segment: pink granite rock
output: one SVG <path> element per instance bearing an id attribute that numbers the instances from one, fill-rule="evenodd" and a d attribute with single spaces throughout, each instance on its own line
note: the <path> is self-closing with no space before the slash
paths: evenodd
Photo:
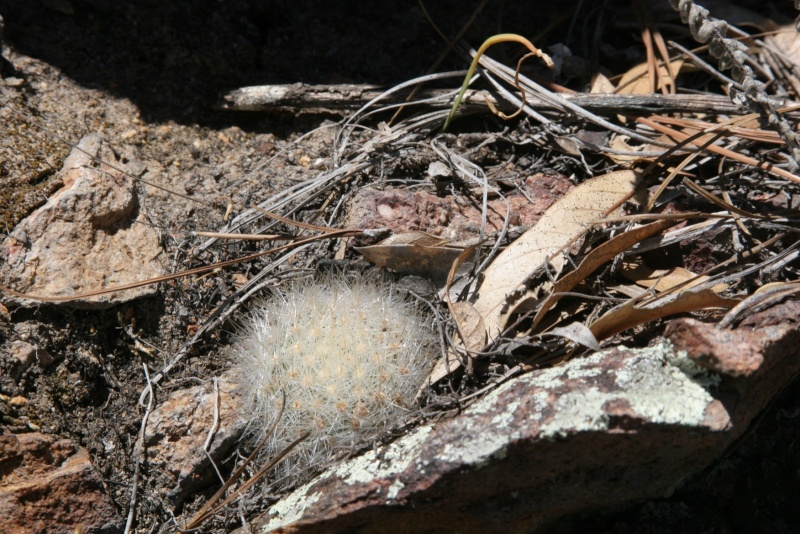
<path id="1" fill-rule="evenodd" d="M 0 532 L 20 534 L 63 532 L 76 532 L 76 528 L 81 527 L 84 533 L 112 533 L 122 531 L 123 523 L 92 466 L 88 453 L 68 440 L 61 440 L 38 433 L 0 436 Z"/>
<path id="2" fill-rule="evenodd" d="M 240 398 L 235 391 L 235 385 L 228 379 L 223 377 L 218 380 L 219 401 L 218 405 L 219 427 L 209 445 L 207 456 L 202 448 L 213 425 L 216 397 L 211 383 L 175 391 L 157 407 L 149 417 L 145 437 L 150 465 L 156 466 L 168 478 L 164 484 L 173 488 L 168 496 L 177 504 L 183 501 L 189 493 L 199 490 L 218 480 L 216 473 L 208 460 L 208 456 L 221 463 L 244 432 L 244 422 L 240 418 Z"/>
<path id="3" fill-rule="evenodd" d="M 480 205 L 475 205 L 462 198 L 451 195 L 437 196 L 426 191 L 416 192 L 398 189 L 387 191 L 364 189 L 358 193 L 352 202 L 346 225 L 357 228 L 388 228 L 397 234 L 419 231 L 454 241 L 465 240 L 478 236 L 481 220 Z M 526 194 L 515 191 L 507 195 L 511 213 L 509 222 L 512 227 L 531 224 L 537 220 L 546 209 L 573 186 L 567 177 L 538 174 L 526 179 L 522 187 Z M 487 218 L 487 232 L 493 232 L 502 229 L 507 207 L 501 198 L 491 198 L 488 203 Z"/>

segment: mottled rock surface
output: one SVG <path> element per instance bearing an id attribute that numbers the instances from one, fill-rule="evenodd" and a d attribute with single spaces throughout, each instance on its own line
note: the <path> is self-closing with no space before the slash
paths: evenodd
<path id="1" fill-rule="evenodd" d="M 306 532 L 524 532 L 557 525 L 560 517 L 596 510 L 613 510 L 625 504 L 668 495 L 689 476 L 706 467 L 740 436 L 800 367 L 797 354 L 800 331 L 792 324 L 742 328 L 733 331 L 741 343 L 734 357 L 740 360 L 715 369 L 751 368 L 758 359 L 771 363 L 754 369 L 749 378 L 712 372 L 694 362 L 726 359 L 724 340 L 731 332 L 685 319 L 667 332 L 684 350 L 677 349 L 667 338 L 645 349 L 615 348 L 571 361 L 559 367 L 531 372 L 500 387 L 452 420 L 421 427 L 392 444 L 336 466 L 277 503 L 259 524 L 261 531 Z M 681 337 L 675 332 L 686 332 L 686 321 L 695 333 Z"/>
<path id="2" fill-rule="evenodd" d="M 65 297 L 144 280 L 164 274 L 164 269 L 161 262 L 163 253 L 156 230 L 148 220 L 140 206 L 133 177 L 106 166 L 95 165 L 92 156 L 99 157 L 104 161 L 116 162 L 113 154 L 96 134 L 84 138 L 65 161 L 61 174 L 64 187 L 52 195 L 47 203 L 21 222 L 3 242 L 0 248 L 0 279 L 4 285 L 22 293 L 52 297 Z M 101 308 L 153 294 L 157 291 L 156 286 L 151 285 L 119 292 L 74 300 L 64 304 L 76 307 Z M 35 300 L 7 296 L 9 301 L 24 305 L 41 304 Z"/>
<path id="3" fill-rule="evenodd" d="M 63 532 L 75 532 L 80 525 L 84 533 L 113 533 L 122 531 L 123 524 L 91 463 L 88 453 L 68 440 L 61 440 L 39 433 L 0 436 L 0 532 L 20 534 Z"/>
<path id="4" fill-rule="evenodd" d="M 173 488 L 168 496 L 176 504 L 182 502 L 189 493 L 202 489 L 219 478 L 208 460 L 209 456 L 218 464 L 222 462 L 241 436 L 244 429 L 244 423 L 239 416 L 241 412 L 240 399 L 231 380 L 222 376 L 218 381 L 218 399 L 211 382 L 175 392 L 158 406 L 149 417 L 145 437 L 150 465 L 155 466 L 166 478 L 164 485 Z M 214 426 L 215 410 L 218 415 L 218 426 L 208 447 L 208 456 L 204 451 L 204 445 Z"/>
<path id="5" fill-rule="evenodd" d="M 387 191 L 365 189 L 360 191 L 352 203 L 353 211 L 347 216 L 347 227 L 364 228 L 387 228 L 396 233 L 420 231 L 454 241 L 470 239 L 478 236 L 481 222 L 481 207 L 454 195 L 438 196 L 424 191 L 416 192 L 398 189 Z M 536 221 L 546 209 L 574 186 L 567 177 L 541 174 L 526 177 L 520 189 L 507 195 L 510 211 L 509 224 L 513 226 L 528 225 Z M 487 231 L 493 232 L 502 229 L 507 209 L 503 199 L 495 197 L 488 200 Z"/>

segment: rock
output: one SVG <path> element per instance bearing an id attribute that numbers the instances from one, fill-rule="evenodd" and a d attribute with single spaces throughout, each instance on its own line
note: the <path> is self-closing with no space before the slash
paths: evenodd
<path id="1" fill-rule="evenodd" d="M 11 343 L 9 354 L 11 355 L 12 367 L 10 373 L 14 380 L 18 380 L 33 364 L 37 359 L 40 366 L 45 369 L 54 363 L 55 359 L 49 352 L 42 348 L 40 348 L 24 341 L 17 340 Z"/>
<path id="2" fill-rule="evenodd" d="M 24 533 L 75 532 L 79 526 L 84 533 L 110 533 L 121 532 L 123 524 L 91 463 L 88 453 L 69 440 L 60 440 L 38 433 L 0 436 L 0 532 Z"/>
<path id="3" fill-rule="evenodd" d="M 215 398 L 212 384 L 208 383 L 174 392 L 152 412 L 148 420 L 145 437 L 149 464 L 157 467 L 169 477 L 164 484 L 172 489 L 168 496 L 177 506 L 189 495 L 219 480 L 203 449 L 204 443 L 213 425 Z M 245 431 L 245 422 L 239 418 L 240 408 L 240 398 L 236 392 L 236 387 L 229 377 L 223 376 L 218 379 L 219 400 L 219 427 L 207 452 L 219 466 Z"/>
<path id="4" fill-rule="evenodd" d="M 684 342 L 678 351 L 667 338 L 645 349 L 615 348 L 570 361 L 559 367 L 534 371 L 503 385 L 450 420 L 420 427 L 395 442 L 335 466 L 279 501 L 257 523 L 260 532 L 419 532 L 528 532 L 543 528 L 557 528 L 559 519 L 573 514 L 601 510 L 608 511 L 629 504 L 670 494 L 682 481 L 709 465 L 748 428 L 749 424 L 800 368 L 798 353 L 800 330 L 795 324 L 748 328 L 749 336 L 739 331 L 740 352 L 748 370 L 759 357 L 763 364 L 748 377 L 741 376 L 736 365 L 723 366 L 737 376 L 714 374 L 694 362 L 723 361 L 725 333 L 719 327 L 691 324 L 698 338 L 693 346 L 702 347 L 703 357 Z M 676 343 L 692 338 L 669 330 Z"/>
<path id="5" fill-rule="evenodd" d="M 21 222 L 0 246 L 0 279 L 4 285 L 18 292 L 51 297 L 65 297 L 143 280 L 165 274 L 161 261 L 163 253 L 156 230 L 149 223 L 139 204 L 133 177 L 95 163 L 88 153 L 110 163 L 115 161 L 113 153 L 103 145 L 99 135 L 89 135 L 78 144 L 83 151 L 74 148 L 61 170 L 64 187 L 51 196 L 47 203 Z M 153 294 L 157 291 L 155 284 L 138 288 L 64 302 L 68 306 L 98 309 Z M 41 305 L 38 300 L 7 296 L 9 302 L 26 306 Z"/>
<path id="6" fill-rule="evenodd" d="M 403 190 L 380 191 L 372 189 L 364 189 L 358 192 L 351 204 L 352 208 L 348 215 L 346 225 L 351 228 L 389 228 L 395 234 L 420 231 L 454 241 L 466 240 L 478 236 L 481 222 L 480 205 L 476 205 L 451 195 L 440 197 L 427 192 L 414 192 Z M 524 187 L 525 195 L 518 191 L 506 195 L 511 209 L 510 226 L 529 225 L 536 221 L 548 207 L 567 192 L 573 185 L 567 177 L 538 174 L 525 179 Z M 488 203 L 487 218 L 487 232 L 494 232 L 502 228 L 507 207 L 501 198 L 491 198 Z"/>

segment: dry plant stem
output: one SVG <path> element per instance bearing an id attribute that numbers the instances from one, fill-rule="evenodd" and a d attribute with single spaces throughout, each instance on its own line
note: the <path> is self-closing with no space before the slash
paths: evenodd
<path id="1" fill-rule="evenodd" d="M 221 474 L 217 466 L 209 452 L 209 448 L 219 428 L 220 419 L 219 412 L 219 406 L 220 402 L 219 389 L 217 377 L 213 377 L 213 387 L 214 399 L 212 427 L 210 428 L 203 446 L 203 451 L 220 480 L 224 483 L 224 479 Z"/>
<path id="2" fill-rule="evenodd" d="M 746 63 L 749 59 L 747 47 L 739 41 L 725 37 L 728 26 L 725 21 L 709 19 L 709 11 L 690 0 L 670 0 L 670 4 L 680 15 L 682 21 L 688 25 L 693 37 L 700 43 L 708 42 L 711 55 L 718 59 L 720 68 L 724 70 L 731 69 L 733 79 L 742 84 L 746 101 L 753 111 L 757 112 L 771 125 L 776 128 L 786 142 L 795 171 L 800 165 L 800 143 L 790 123 L 777 112 L 766 91 L 766 86 L 756 79 L 752 69 Z"/>
<path id="3" fill-rule="evenodd" d="M 643 135 L 635 130 L 617 125 L 595 114 L 590 112 L 561 95 L 552 92 L 519 73 L 520 84 L 525 88 L 527 93 L 545 101 L 567 114 L 571 113 L 597 125 L 640 142 L 670 149 L 673 145 Z M 491 73 L 496 75 L 508 83 L 513 83 L 514 76 L 518 75 L 509 68 L 485 55 L 481 59 L 481 66 Z M 559 135 L 569 136 L 569 134 L 556 123 L 540 115 L 528 105 L 524 105 L 524 109 L 527 114 Z M 487 73 L 483 73 L 487 79 L 512 105 L 521 106 L 521 101 L 505 90 L 500 83 Z M 602 152 L 608 151 L 601 147 L 589 146 Z M 586 145 L 572 136 L 582 147 Z M 668 95 L 660 95 L 664 98 Z"/>
<path id="4" fill-rule="evenodd" d="M 739 90 L 744 90 L 739 83 L 721 73 L 715 68 L 703 60 L 696 54 L 674 41 L 668 41 L 669 45 L 680 52 L 681 52 L 685 59 L 689 60 L 698 68 L 707 74 L 715 78 L 724 86 L 730 85 L 730 86 Z M 725 99 L 731 101 L 728 97 Z"/>
<path id="5" fill-rule="evenodd" d="M 650 212 L 658 199 L 671 183 L 674 178 L 709 146 L 722 136 L 726 127 L 731 125 L 735 126 L 748 121 L 751 117 L 747 116 L 727 120 L 720 124 L 711 126 L 681 140 L 671 149 L 648 166 L 644 173 L 646 175 L 658 166 L 665 157 L 677 150 L 691 143 L 697 146 L 698 150 L 686 156 L 677 167 L 670 172 L 666 179 L 664 179 L 657 190 L 651 197 L 646 207 L 645 211 Z"/>
<path id="6" fill-rule="evenodd" d="M 754 294 L 744 300 L 728 312 L 724 318 L 719 323 L 719 328 L 727 328 L 737 321 L 742 314 L 746 311 L 750 314 L 757 312 L 773 302 L 781 299 L 796 295 L 800 290 L 800 281 L 794 281 L 786 283 L 779 283 L 772 287 L 765 286 L 761 288 Z"/>
<path id="7" fill-rule="evenodd" d="M 180 349 L 176 351 L 166 364 L 151 378 L 152 383 L 157 385 L 188 353 L 190 349 L 209 332 L 218 327 L 223 323 L 248 299 L 263 289 L 271 280 L 262 281 L 267 275 L 273 272 L 279 266 L 287 262 L 298 253 L 309 247 L 313 243 L 309 243 L 292 249 L 263 269 L 244 286 L 229 297 L 213 311 L 211 315 L 191 338 Z M 140 402 L 143 402 L 148 393 L 146 388 L 140 393 Z"/>
<path id="8" fill-rule="evenodd" d="M 729 119 L 721 123 L 715 123 L 694 119 L 680 118 L 662 115 L 653 115 L 648 118 L 659 123 L 680 127 L 690 130 L 702 130 L 708 133 L 719 130 L 724 136 L 736 136 L 747 140 L 783 146 L 785 143 L 775 131 L 739 126 L 736 125 L 750 122 L 756 116 L 753 114 L 732 119 Z"/>
<path id="9" fill-rule="evenodd" d="M 550 69 L 553 67 L 553 62 L 549 57 L 538 49 L 524 37 L 516 34 L 498 34 L 487 39 L 481 46 L 473 58 L 468 71 L 458 95 L 441 131 L 446 131 L 456 112 L 459 106 L 482 55 L 492 45 L 505 42 L 517 42 L 527 47 L 532 54 L 543 59 Z M 522 95 L 524 107 L 525 94 L 523 91 Z"/>
<path id="10" fill-rule="evenodd" d="M 660 84 L 662 93 L 667 94 L 674 94 L 676 88 L 675 77 L 669 56 L 663 38 L 658 30 L 654 28 L 641 0 L 636 0 L 633 2 L 634 12 L 638 22 L 641 27 L 642 38 L 646 51 L 648 70 L 648 79 L 650 83 L 650 92 L 655 94 Z M 653 43 L 655 43 L 659 53 L 667 71 L 667 80 L 663 81 L 661 73 L 658 67 L 658 60 L 655 56 L 653 49 Z"/>
<path id="11" fill-rule="evenodd" d="M 194 234 L 199 237 L 208 237 L 218 239 L 233 239 L 259 241 L 264 240 L 295 240 L 296 236 L 281 234 L 247 234 L 227 233 L 223 233 L 199 231 L 195 231 Z"/>
<path id="12" fill-rule="evenodd" d="M 140 467 L 144 463 L 146 452 L 144 443 L 147 423 L 154 403 L 154 395 L 148 369 L 147 364 L 143 362 L 143 368 L 146 379 L 149 394 L 147 406 L 142 420 L 139 437 L 133 454 L 135 463 L 131 491 L 131 496 L 124 534 L 130 534 L 135 518 L 135 513 L 139 480 L 140 476 Z"/>

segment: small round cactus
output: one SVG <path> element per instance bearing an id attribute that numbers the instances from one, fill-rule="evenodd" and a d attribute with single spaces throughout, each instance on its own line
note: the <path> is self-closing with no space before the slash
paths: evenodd
<path id="1" fill-rule="evenodd" d="M 306 431 L 312 434 L 278 469 L 279 478 L 295 475 L 309 467 L 325 466 L 336 456 L 364 445 L 394 425 L 412 405 L 414 396 L 431 368 L 431 352 L 436 344 L 430 319 L 420 313 L 419 307 L 390 283 L 374 276 L 348 278 L 342 274 L 332 274 L 315 281 L 299 283 L 260 306 L 250 314 L 235 350 L 245 404 L 251 411 L 248 416 L 254 436 L 259 440 L 277 415 L 285 391 L 286 398 L 284 413 L 274 433 L 265 443 L 264 452 L 272 457 Z"/>

